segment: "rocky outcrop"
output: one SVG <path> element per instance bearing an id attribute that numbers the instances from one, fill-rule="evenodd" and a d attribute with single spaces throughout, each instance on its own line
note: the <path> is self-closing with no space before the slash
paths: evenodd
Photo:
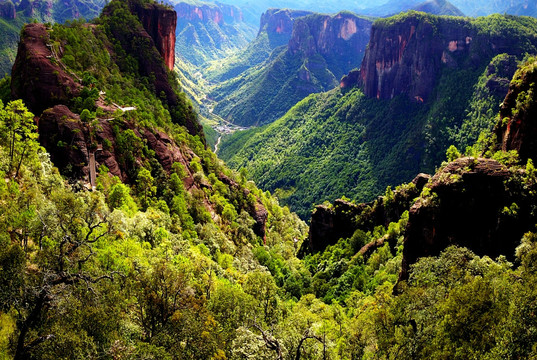
<path id="1" fill-rule="evenodd" d="M 362 63 L 360 81 L 366 95 L 382 99 L 390 99 L 403 93 L 414 101 L 423 102 L 429 98 L 442 69 L 447 68 L 458 69 L 475 68 L 487 65 L 494 56 L 503 53 L 518 55 L 522 54 L 522 43 L 537 45 L 537 39 L 521 33 L 515 37 L 505 32 L 491 29 L 498 28 L 509 28 L 509 18 L 505 16 L 495 15 L 489 19 L 447 18 L 414 12 L 410 12 L 404 15 L 387 19 L 379 20 L 373 25 L 370 42 Z M 490 21 L 493 25 L 485 25 Z"/>
<path id="2" fill-rule="evenodd" d="M 39 140 L 41 144 L 49 153 L 54 164 L 65 173 L 68 168 L 68 175 L 80 179 L 87 179 L 89 175 L 89 170 L 88 166 L 89 162 L 89 133 L 87 128 L 80 120 L 80 116 L 70 111 L 68 107 L 64 105 L 57 105 L 42 113 L 38 121 Z"/>
<path id="3" fill-rule="evenodd" d="M 190 22 L 201 22 L 205 23 L 212 22 L 218 25 L 222 25 L 226 23 L 243 22 L 243 17 L 242 12 L 235 6 L 216 2 L 215 4 L 203 3 L 205 4 L 195 4 L 183 2 L 179 2 L 175 7 L 179 21 Z"/>
<path id="4" fill-rule="evenodd" d="M 510 85 L 508 94 L 501 106 L 500 113 L 500 120 L 496 126 L 495 131 L 497 142 L 497 148 L 506 151 L 513 150 L 517 151 L 521 160 L 525 161 L 530 158 L 537 163 L 537 125 L 534 120 L 537 118 L 537 102 L 534 96 L 537 92 L 537 62 L 532 62 L 520 68 L 516 73 Z"/>
<path id="5" fill-rule="evenodd" d="M 289 41 L 293 32 L 293 26 L 296 19 L 302 17 L 312 14 L 312 12 L 307 11 L 283 9 L 269 9 L 264 13 L 262 15 L 260 21 L 260 27 L 259 34 L 266 31 L 272 48 L 275 48 L 279 46 L 288 44 Z"/>
<path id="6" fill-rule="evenodd" d="M 111 35 L 121 46 L 126 53 L 138 61 L 138 75 L 145 77 L 149 80 L 156 93 L 170 109 L 170 113 L 174 122 L 186 127 L 192 135 L 198 135 L 204 141 L 203 131 L 190 104 L 179 96 L 180 90 L 175 78 L 169 76 L 169 66 L 173 67 L 174 47 L 171 43 L 175 36 L 175 28 L 173 27 L 176 23 L 174 11 L 165 6 L 154 3 L 144 4 L 139 4 L 135 2 L 128 2 L 129 10 L 140 18 L 140 25 L 128 28 L 115 23 L 111 18 L 115 14 L 119 16 L 116 12 L 122 12 L 121 8 L 117 6 L 104 7 L 102 21 L 106 22 Z M 160 43 L 164 52 L 164 59 L 157 49 L 156 42 Z M 143 21 L 151 32 L 153 36 L 141 25 Z M 165 59 L 166 63 L 161 61 Z"/>
<path id="7" fill-rule="evenodd" d="M 118 144 L 117 135 L 110 121 L 102 119 L 92 126 L 93 131 L 90 131 L 90 125 L 81 121 L 79 115 L 72 113 L 66 105 L 57 105 L 43 112 L 38 121 L 39 141 L 51 155 L 51 159 L 58 168 L 65 174 L 74 178 L 88 180 L 90 172 L 90 157 L 93 153 L 95 157 L 95 169 L 104 164 L 109 170 L 110 174 L 117 176 L 124 182 L 132 182 L 136 179 L 130 177 L 131 164 L 124 162 L 125 155 Z M 155 157 L 164 170 L 170 172 L 174 163 L 179 161 L 187 170 L 192 155 L 184 151 L 166 134 L 160 131 L 145 129 L 139 129 L 128 123 L 116 123 L 116 126 L 121 126 L 120 131 L 132 130 L 137 137 L 151 150 L 155 152 Z M 193 185 L 193 175 L 189 173 L 185 181 L 185 185 Z M 141 164 L 143 159 L 139 156 L 135 161 Z"/>
<path id="8" fill-rule="evenodd" d="M 175 48 L 176 36 L 175 31 L 177 24 L 177 14 L 174 10 L 162 7 L 156 4 L 147 4 L 142 6 L 136 3 L 134 10 L 138 16 L 144 28 L 153 40 L 156 47 L 163 59 L 168 69 L 173 71 L 175 60 Z"/>
<path id="9" fill-rule="evenodd" d="M 335 244 L 340 238 L 350 238 L 356 230 L 371 231 L 378 225 L 387 227 L 391 223 L 399 220 L 404 211 L 408 210 L 413 200 L 418 196 L 431 177 L 425 174 L 419 174 L 412 183 L 393 192 L 394 199 L 387 200 L 382 196 L 370 203 L 355 204 L 341 199 L 337 200 L 331 205 L 317 205 L 312 214 L 308 238 L 303 244 L 299 252 L 300 257 L 310 253 L 315 253 L 323 250 L 328 246 Z"/>
<path id="10" fill-rule="evenodd" d="M 369 40 L 372 22 L 368 19 L 362 18 L 350 13 L 344 12 L 334 16 L 326 15 L 312 15 L 296 19 L 294 23 L 292 35 L 288 45 L 288 51 L 294 55 L 301 53 L 308 57 L 313 56 L 315 54 L 321 54 L 325 59 L 334 75 L 339 78 L 353 68 L 359 66 Z"/>
<path id="11" fill-rule="evenodd" d="M 346 89 L 350 89 L 360 84 L 360 71 L 355 69 L 350 71 L 347 75 L 344 75 L 340 81 L 340 87 L 342 90 Z"/>
<path id="12" fill-rule="evenodd" d="M 65 69 L 61 66 L 57 55 L 54 51 L 47 30 L 43 24 L 28 24 L 23 28 L 16 58 L 12 71 L 12 80 L 11 87 L 12 97 L 23 99 L 28 108 L 35 114 L 39 114 L 44 110 L 58 104 L 67 104 L 70 99 L 78 94 L 81 87 Z M 51 59 L 55 59 L 54 63 Z"/>
<path id="13" fill-rule="evenodd" d="M 0 17 L 6 19 L 10 20 L 16 18 L 16 10 L 15 6 L 11 0 L 6 0 L 8 1 L 4 1 L 0 2 Z"/>
<path id="14" fill-rule="evenodd" d="M 535 199 L 531 198 L 520 177 L 503 165 L 492 159 L 462 158 L 449 164 L 435 175 L 427 186 L 430 190 L 424 195 L 410 208 L 409 219 L 405 235 L 402 266 L 399 280 L 407 280 L 410 266 L 421 257 L 439 255 L 442 250 L 451 245 L 467 247 L 479 256 L 489 255 L 492 259 L 502 254 L 510 260 L 514 259 L 515 248 L 519 245 L 522 235 L 533 227 L 537 220 L 533 210 Z"/>

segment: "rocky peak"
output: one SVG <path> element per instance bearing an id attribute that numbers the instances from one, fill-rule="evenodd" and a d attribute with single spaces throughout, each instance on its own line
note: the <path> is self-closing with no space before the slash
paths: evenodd
<path id="1" fill-rule="evenodd" d="M 15 6 L 11 0 L 6 0 L 8 1 L 1 1 L 0 4 L 0 17 L 6 19 L 15 19 L 16 17 L 16 10 Z"/>
<path id="2" fill-rule="evenodd" d="M 173 71 L 175 60 L 175 48 L 176 36 L 175 31 L 177 24 L 177 13 L 173 10 L 157 4 L 153 3 L 143 5 L 133 1 L 133 10 L 137 15 L 141 22 L 144 28 L 153 40 L 156 47 L 163 59 L 168 69 Z"/>
<path id="3" fill-rule="evenodd" d="M 404 94 L 414 101 L 423 102 L 428 99 L 443 68 L 455 69 L 474 68 L 488 64 L 493 57 L 502 53 L 517 55 L 522 53 L 522 42 L 530 42 L 535 46 L 537 39 L 529 38 L 522 33 L 515 37 L 502 30 L 509 28 L 509 22 L 513 20 L 506 16 L 496 15 L 486 18 L 477 19 L 440 17 L 418 12 L 411 12 L 391 18 L 378 20 L 373 25 L 370 42 L 362 64 L 360 82 L 367 96 L 385 99 L 390 99 L 400 94 Z"/>
<path id="4" fill-rule="evenodd" d="M 480 256 L 488 255 L 492 258 L 503 255 L 512 260 L 517 247 L 523 234 L 531 229 L 537 220 L 532 210 L 534 200 L 529 198 L 520 178 L 506 167 L 495 160 L 479 158 L 459 158 L 436 173 L 427 186 L 428 191 L 423 193 L 410 209 L 409 220 L 405 233 L 402 268 L 399 280 L 406 280 L 411 265 L 421 257 L 439 255 L 442 250 L 451 245 L 467 247 Z"/>
<path id="5" fill-rule="evenodd" d="M 260 32 L 265 31 L 269 34 L 275 34 L 282 35 L 290 37 L 293 31 L 293 26 L 295 19 L 311 14 L 313 12 L 299 10 L 279 9 L 269 9 L 264 13 L 262 14 L 260 22 Z"/>
<path id="6" fill-rule="evenodd" d="M 537 116 L 537 104 L 533 94 L 537 93 L 537 61 L 533 61 L 521 67 L 516 73 L 509 87 L 509 91 L 500 109 L 500 120 L 496 126 L 495 131 L 498 143 L 497 147 L 505 151 L 514 150 L 518 151 L 519 157 L 524 162 L 530 158 L 537 163 L 537 127 L 534 120 Z"/>
<path id="7" fill-rule="evenodd" d="M 371 34 L 371 39 L 362 64 L 361 73 L 361 80 L 366 96 L 387 99 L 400 94 L 406 94 L 415 101 L 422 102 L 426 100 L 434 87 L 436 78 L 443 66 L 457 67 L 456 59 L 467 53 L 475 35 L 471 28 L 467 27 L 464 21 L 458 22 L 445 22 L 440 18 L 420 13 L 412 12 L 391 22 L 387 20 L 380 20 L 374 23 Z"/>
<path id="8" fill-rule="evenodd" d="M 33 113 L 39 114 L 44 110 L 58 104 L 66 104 L 70 98 L 78 94 L 81 87 L 65 69 L 61 67 L 58 55 L 52 51 L 52 47 L 46 27 L 42 24 L 33 23 L 25 26 L 22 31 L 16 59 L 12 69 L 12 78 L 11 89 L 13 98 L 21 98 Z M 51 59 L 55 59 L 54 63 Z"/>
<path id="9" fill-rule="evenodd" d="M 330 69 L 336 76 L 340 77 L 354 66 L 358 66 L 370 37 L 371 21 L 357 16 L 351 13 L 344 12 L 332 16 L 315 14 L 299 18 L 295 20 L 291 37 L 288 44 L 288 51 L 294 55 L 301 53 L 308 57 L 318 53 L 322 55 L 330 65 L 337 64 L 339 65 Z"/>

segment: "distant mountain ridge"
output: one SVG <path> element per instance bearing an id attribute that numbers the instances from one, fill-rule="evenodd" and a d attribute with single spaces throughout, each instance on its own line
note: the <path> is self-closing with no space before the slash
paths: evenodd
<path id="1" fill-rule="evenodd" d="M 332 15 L 313 14 L 295 19 L 293 23 L 292 33 L 286 46 L 277 47 L 266 62 L 246 72 L 215 87 L 208 95 L 218 102 L 213 112 L 232 122 L 246 126 L 270 123 L 282 115 L 295 104 L 309 94 L 328 90 L 337 86 L 342 75 L 359 66 L 369 39 L 371 20 L 348 12 Z M 277 21 L 273 23 L 267 21 L 267 31 L 261 33 L 262 36 L 273 33 L 281 39 L 285 39 L 290 21 L 286 23 Z M 272 18 L 282 12 L 272 13 Z"/>
<path id="2" fill-rule="evenodd" d="M 200 66 L 211 60 L 220 59 L 239 49 L 246 46 L 255 35 L 255 28 L 244 22 L 241 10 L 234 6 L 216 2 L 212 3 L 193 1 L 181 1 L 173 5 L 178 15 L 177 38 L 176 48 L 178 56 L 192 64 Z"/>
<path id="3" fill-rule="evenodd" d="M 19 40 L 19 34 L 23 25 L 32 21 L 33 19 L 44 22 L 59 23 L 79 18 L 92 19 L 99 15 L 106 2 L 105 0 L 90 0 L 86 1 L 78 0 L 33 0 L 35 1 L 23 0 L 16 2 L 8 0 L 0 2 L 0 31 L 2 35 L 0 38 L 0 75 L 11 72 L 11 68 L 15 59 L 17 44 Z"/>
<path id="4" fill-rule="evenodd" d="M 506 84 L 524 54 L 537 52 L 537 20 L 533 18 L 495 15 L 479 19 L 440 17 L 416 11 L 375 21 L 361 71 L 353 71 L 342 80 L 340 89 L 309 96 L 295 106 L 284 116 L 268 126 L 234 135 L 222 143 L 219 154 L 233 168 L 245 168 L 257 184 L 277 193 L 281 200 L 304 218 L 308 216 L 312 205 L 344 194 L 353 200 L 368 201 L 379 195 L 387 186 L 409 181 L 420 172 L 432 172 L 445 157 L 449 144 L 473 145 L 464 138 L 477 140 L 482 131 L 490 135 L 501 102 L 507 91 Z"/>
<path id="5" fill-rule="evenodd" d="M 411 10 L 423 11 L 435 15 L 443 15 L 462 16 L 465 14 L 452 3 L 446 0 L 429 0 L 425 1 L 421 0 L 391 0 L 382 5 L 362 10 L 364 14 L 383 17 L 390 16 L 406 11 Z"/>

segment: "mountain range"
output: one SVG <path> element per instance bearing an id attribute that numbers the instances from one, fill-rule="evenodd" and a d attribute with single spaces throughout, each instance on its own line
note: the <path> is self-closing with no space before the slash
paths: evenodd
<path id="1" fill-rule="evenodd" d="M 0 359 L 295 359 L 527 359 L 536 358 L 537 260 L 537 125 L 537 23 L 536 18 L 503 14 L 483 17 L 441 16 L 414 10 L 375 20 L 344 10 L 322 15 L 316 9 L 379 4 L 296 2 L 307 10 L 272 9 L 264 11 L 258 36 L 246 45 L 250 17 L 265 1 L 234 6 L 189 0 L 168 5 L 150 0 L 111 0 L 92 21 L 32 22 L 22 26 L 11 74 L 0 81 Z M 235 81 L 242 85 L 231 102 L 211 96 Z M 429 10 L 453 11 L 447 2 L 417 4 Z M 508 6 L 500 1 L 472 5 Z M 5 16 L 21 3 L 3 7 Z M 247 129 L 229 121 L 258 125 Z"/>
<path id="2" fill-rule="evenodd" d="M 463 149 L 475 142 L 482 131 L 491 131 L 501 101 L 507 92 L 507 84 L 516 69 L 516 57 L 521 61 L 525 54 L 535 52 L 537 24 L 534 19 L 495 15 L 478 19 L 448 18 L 411 12 L 374 23 L 369 44 L 360 70 L 352 72 L 342 80 L 340 87 L 329 92 L 310 96 L 291 109 L 284 117 L 265 127 L 237 133 L 223 142 L 219 154 L 232 168 L 246 168 L 256 183 L 277 193 L 281 200 L 307 219 L 313 204 L 333 199 L 344 192 L 351 200 L 370 201 L 385 188 L 409 181 L 419 172 L 431 172 L 441 163 L 450 144 L 456 144 Z"/>

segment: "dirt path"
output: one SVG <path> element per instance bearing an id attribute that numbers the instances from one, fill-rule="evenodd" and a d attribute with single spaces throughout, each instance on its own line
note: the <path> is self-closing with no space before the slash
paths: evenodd
<path id="1" fill-rule="evenodd" d="M 220 144 L 222 137 L 222 135 L 220 135 L 215 145 L 214 149 L 214 153 L 217 154 L 219 144 Z"/>

